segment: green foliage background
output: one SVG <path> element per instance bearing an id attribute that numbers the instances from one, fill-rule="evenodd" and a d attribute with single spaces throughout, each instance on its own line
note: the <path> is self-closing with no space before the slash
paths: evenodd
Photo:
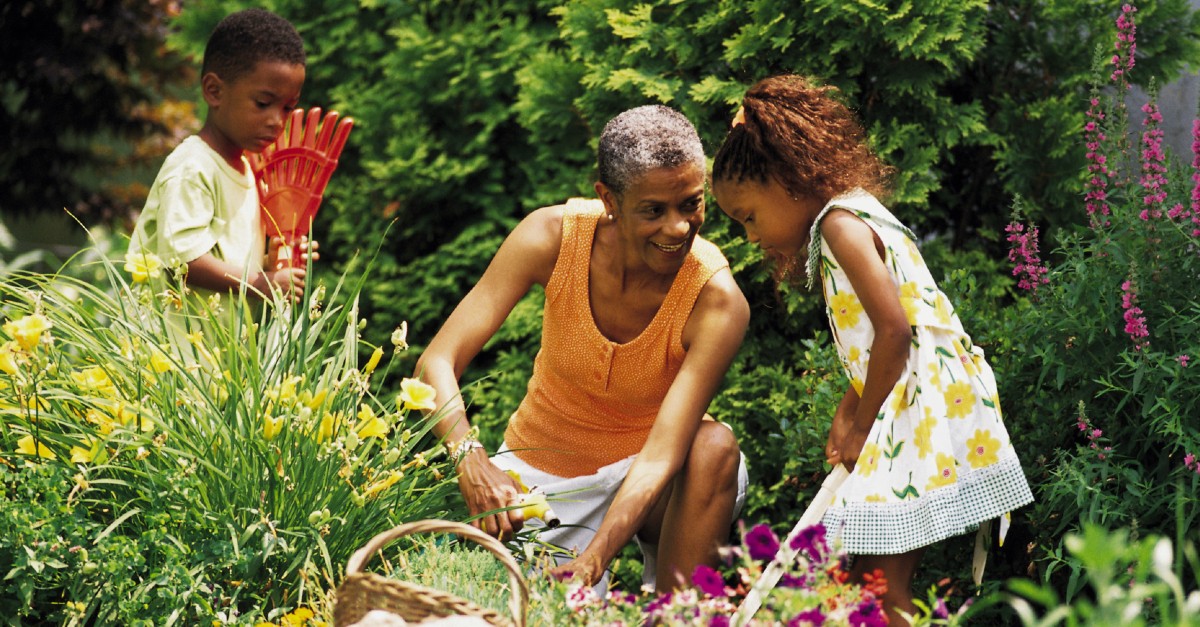
<path id="1" fill-rule="evenodd" d="M 900 218 L 929 239 L 925 253 L 979 344 L 992 354 L 1006 400 L 1027 416 L 1013 422 L 1029 471 L 1048 474 L 1056 445 L 1069 445 L 1074 408 L 1043 393 L 1045 380 L 1024 378 L 1041 337 L 1013 334 L 1023 323 L 1003 312 L 1021 307 L 1003 259 L 1002 229 L 1016 195 L 1051 243 L 1084 222 L 1080 188 L 1085 166 L 1081 132 L 1093 58 L 1110 52 L 1119 0 L 1030 1 L 928 0 L 778 0 L 693 2 L 677 0 L 499 1 L 273 0 L 264 4 L 294 21 L 307 41 L 311 62 L 302 104 L 335 108 L 358 121 L 315 227 L 327 268 L 334 274 L 380 230 L 391 227 L 362 305 L 379 330 L 408 319 L 411 341 L 418 350 L 480 274 L 507 231 L 531 209 L 591 192 L 595 140 L 605 121 L 626 108 L 655 101 L 676 107 L 695 122 L 710 151 L 716 149 L 744 88 L 762 76 L 788 71 L 814 74 L 839 87 L 864 120 L 877 149 L 899 172 L 894 206 Z M 757 254 L 711 204 L 704 235 L 721 245 L 753 307 L 752 329 L 711 412 L 734 426 L 751 464 L 752 494 L 743 517 L 786 525 L 806 501 L 822 471 L 821 454 L 826 426 L 845 384 L 830 351 L 816 295 L 773 286 Z M 540 331 L 540 294 L 523 302 L 466 375 L 468 399 L 493 446 L 504 420 L 522 396 Z M 1200 19 L 1183 0 L 1162 0 L 1139 8 L 1137 83 L 1166 79 L 1200 60 Z M 190 4 L 177 21 L 177 49 L 195 54 L 219 17 L 248 3 L 224 0 Z M 1106 375 L 1107 361 L 1069 373 L 1088 380 Z M 1012 569 L 1023 570 L 1030 556 L 1014 555 Z M 1035 538 L 1053 548 L 1057 534 Z"/>

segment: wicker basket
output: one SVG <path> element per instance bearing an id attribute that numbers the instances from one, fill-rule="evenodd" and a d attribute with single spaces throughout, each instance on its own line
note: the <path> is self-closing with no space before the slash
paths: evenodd
<path id="1" fill-rule="evenodd" d="M 503 544 L 473 527 L 460 523 L 442 520 L 422 520 L 401 525 L 377 535 L 352 555 L 347 564 L 345 581 L 337 588 L 334 620 L 336 627 L 345 627 L 357 622 L 371 610 L 383 610 L 397 615 L 411 623 L 418 624 L 424 621 L 449 616 L 461 615 L 478 617 L 498 627 L 525 627 L 528 602 L 528 589 L 517 563 Z M 413 533 L 442 531 L 454 533 L 478 543 L 498 557 L 509 573 L 511 597 L 509 604 L 512 620 L 492 610 L 483 608 L 470 601 L 449 593 L 363 571 L 363 566 L 374 554 L 391 541 Z"/>

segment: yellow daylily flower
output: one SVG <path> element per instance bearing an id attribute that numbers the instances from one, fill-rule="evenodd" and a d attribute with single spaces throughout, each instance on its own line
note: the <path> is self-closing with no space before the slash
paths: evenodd
<path id="1" fill-rule="evenodd" d="M 149 361 L 151 369 L 157 374 L 161 374 L 169 371 L 174 367 L 172 362 L 165 352 L 165 347 L 158 350 L 151 350 Z"/>
<path id="2" fill-rule="evenodd" d="M 80 463 L 82 464 L 91 463 L 98 451 L 97 442 L 92 438 L 85 438 L 84 442 L 85 446 L 76 445 L 71 447 L 70 452 L 70 461 L 73 463 Z"/>
<path id="3" fill-rule="evenodd" d="M 54 454 L 50 449 L 40 442 L 35 440 L 32 434 L 19 439 L 17 443 L 16 452 L 23 455 L 34 456 L 38 456 L 49 459 L 54 459 Z"/>
<path id="4" fill-rule="evenodd" d="M 8 321 L 3 326 L 3 330 L 25 350 L 30 351 L 36 348 L 43 333 L 48 331 L 53 325 L 50 320 L 41 314 L 35 313 L 26 316 L 15 321 Z"/>
<path id="5" fill-rule="evenodd" d="M 284 421 L 283 417 L 272 417 L 268 415 L 264 415 L 263 420 L 263 435 L 265 440 L 269 441 L 275 438 L 280 433 Z"/>
<path id="6" fill-rule="evenodd" d="M 402 478 L 404 473 L 397 470 L 391 470 L 384 478 L 377 480 L 364 489 L 363 494 L 364 497 L 373 497 L 377 496 L 385 490 L 389 488 Z"/>
<path id="7" fill-rule="evenodd" d="M 18 355 L 19 345 L 14 341 L 10 341 L 0 345 L 0 370 L 10 375 L 16 375 L 19 370 L 19 362 Z"/>
<path id="8" fill-rule="evenodd" d="M 315 439 L 318 443 L 322 443 L 329 439 L 333 434 L 336 426 L 341 420 L 341 414 L 326 412 L 320 421 Z"/>
<path id="9" fill-rule="evenodd" d="M 377 347 L 373 352 L 363 369 L 363 373 L 366 375 L 370 375 L 376 368 L 382 359 L 383 353 L 383 347 Z"/>
<path id="10" fill-rule="evenodd" d="M 829 305 L 835 324 L 839 328 L 853 328 L 859 324 L 860 316 L 864 310 L 855 294 L 848 292 L 842 292 L 831 296 Z"/>
<path id="11" fill-rule="evenodd" d="M 954 484 L 957 480 L 956 469 L 956 463 L 953 455 L 939 453 L 936 457 L 938 473 L 930 477 L 925 489 L 929 490 Z"/>
<path id="12" fill-rule="evenodd" d="M 158 279 L 161 275 L 164 264 L 158 256 L 152 253 L 141 252 L 139 253 L 126 253 L 124 269 L 130 273 L 135 283 L 141 283 L 146 281 L 151 278 Z"/>
<path id="13" fill-rule="evenodd" d="M 84 390 L 89 392 L 93 392 L 106 397 L 114 397 L 116 394 L 116 389 L 114 384 L 106 371 L 101 366 L 90 366 L 82 370 L 70 373 L 70 377 L 74 383 Z"/>
<path id="14" fill-rule="evenodd" d="M 1001 445 L 1000 441 L 991 435 L 990 431 L 979 429 L 974 434 L 967 442 L 968 452 L 967 458 L 973 468 L 980 468 L 995 464 L 999 461 L 998 454 Z"/>
<path id="15" fill-rule="evenodd" d="M 976 397 L 970 385 L 966 382 L 959 381 L 948 385 L 944 393 L 947 417 L 952 418 L 962 418 L 971 414 L 976 402 Z"/>
<path id="16" fill-rule="evenodd" d="M 436 410 L 436 389 L 432 386 L 414 378 L 406 378 L 401 381 L 401 392 L 397 399 L 397 404 L 401 409 L 412 410 Z"/>
<path id="17" fill-rule="evenodd" d="M 355 431 L 360 438 L 377 437 L 382 439 L 386 437 L 390 429 L 389 423 L 376 415 L 370 406 L 364 403 L 360 406 L 360 410 L 358 414 L 359 422 L 355 429 Z"/>

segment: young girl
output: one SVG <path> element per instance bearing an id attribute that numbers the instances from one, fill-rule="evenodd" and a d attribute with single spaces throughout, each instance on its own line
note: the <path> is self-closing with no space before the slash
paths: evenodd
<path id="1" fill-rule="evenodd" d="M 827 461 L 852 469 L 823 522 L 847 552 L 855 555 L 853 576 L 881 569 L 889 583 L 883 606 L 893 624 L 900 624 L 900 612 L 915 613 L 910 590 L 914 571 L 927 545 L 968 531 L 1033 499 L 1001 418 L 995 380 L 980 348 L 974 345 L 925 265 L 911 233 L 876 198 L 887 196 L 889 171 L 872 152 L 854 115 L 835 98 L 834 88 L 818 86 L 798 75 L 764 79 L 749 90 L 713 165 L 713 191 L 722 211 L 744 226 L 748 237 L 776 261 L 780 277 L 795 276 L 802 263 L 810 287 L 819 273 L 835 343 L 851 384 L 835 412 L 826 447 Z"/>

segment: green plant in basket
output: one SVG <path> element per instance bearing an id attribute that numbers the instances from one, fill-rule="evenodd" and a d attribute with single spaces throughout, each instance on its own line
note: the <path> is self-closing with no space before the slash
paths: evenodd
<path id="1" fill-rule="evenodd" d="M 225 621 L 278 618 L 311 601 L 315 592 L 333 587 L 349 555 L 376 533 L 408 519 L 447 517 L 456 491 L 429 428 L 436 421 L 431 392 L 417 380 L 402 380 L 399 391 L 381 387 L 394 355 L 406 347 L 403 327 L 395 330 L 393 347 L 376 347 L 365 364 L 358 364 L 359 335 L 368 323 L 358 315 L 357 294 L 366 278 L 338 281 L 327 298 L 323 286 L 312 291 L 304 302 L 261 306 L 245 294 L 189 295 L 170 269 L 148 257 L 126 260 L 131 283 L 113 263 L 103 262 L 110 284 L 104 289 L 71 278 L 18 273 L 0 281 L 0 436 L 5 462 L 3 507 L 16 511 L 18 494 L 34 494 L 29 487 L 58 479 L 65 501 L 40 497 L 44 517 L 22 528 L 14 515 L 1 518 L 0 558 L 0 565 L 37 553 L 49 529 L 71 529 L 74 537 L 62 539 L 74 560 L 55 559 L 70 568 L 21 567 L 1 585 L 25 601 L 9 615 L 31 619 L 108 623 Z"/>

